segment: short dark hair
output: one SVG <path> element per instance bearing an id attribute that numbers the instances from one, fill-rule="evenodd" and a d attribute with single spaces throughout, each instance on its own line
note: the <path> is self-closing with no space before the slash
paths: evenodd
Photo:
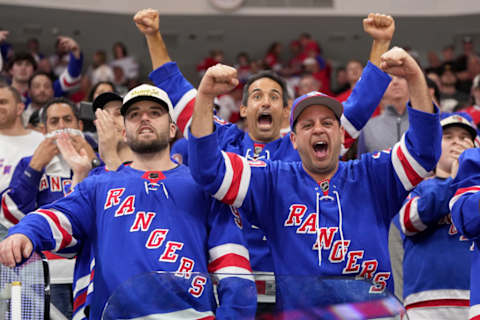
<path id="1" fill-rule="evenodd" d="M 9 90 L 14 98 L 14 99 L 16 103 L 20 103 L 22 102 L 22 98 L 18 90 L 11 86 L 6 83 L 0 82 L 0 89 L 5 89 Z"/>
<path id="2" fill-rule="evenodd" d="M 27 61 L 32 65 L 34 70 L 36 70 L 37 66 L 37 64 L 35 60 L 31 54 L 26 52 L 19 52 L 18 54 L 17 52 L 9 62 L 8 67 L 7 65 L 7 70 L 10 71 L 14 64 L 21 61 Z"/>
<path id="3" fill-rule="evenodd" d="M 42 75 L 46 77 L 51 81 L 53 87 L 53 81 L 52 77 L 49 73 L 42 71 L 37 71 L 29 78 L 28 82 L 28 86 L 29 90 L 31 87 L 31 83 L 32 83 L 34 78 Z"/>
<path id="4" fill-rule="evenodd" d="M 287 89 L 286 84 L 282 77 L 271 71 L 262 71 L 249 77 L 246 83 L 243 88 L 242 105 L 247 106 L 249 92 L 248 91 L 252 83 L 260 79 L 264 78 L 268 78 L 279 84 L 282 90 L 282 96 L 283 106 L 286 107 L 288 106 L 288 93 Z"/>
<path id="5" fill-rule="evenodd" d="M 93 97 L 95 92 L 99 86 L 103 84 L 107 84 L 111 86 L 113 90 L 112 91 L 112 92 L 116 92 L 116 90 L 115 86 L 112 82 L 108 81 L 102 81 L 98 82 L 93 86 L 88 95 L 88 100 L 89 102 L 93 102 L 94 98 Z"/>
<path id="6" fill-rule="evenodd" d="M 42 109 L 41 114 L 42 115 L 40 115 L 42 123 L 46 124 L 47 120 L 47 111 L 49 107 L 55 104 L 65 104 L 69 106 L 71 108 L 72 112 L 77 120 L 78 121 L 80 120 L 79 111 L 75 104 L 70 100 L 65 98 L 60 97 L 62 98 L 54 98 L 48 101 Z"/>
<path id="7" fill-rule="evenodd" d="M 428 77 L 426 77 L 426 80 L 428 88 L 433 88 L 434 90 L 434 96 L 437 102 L 440 102 L 440 91 L 436 83 Z"/>

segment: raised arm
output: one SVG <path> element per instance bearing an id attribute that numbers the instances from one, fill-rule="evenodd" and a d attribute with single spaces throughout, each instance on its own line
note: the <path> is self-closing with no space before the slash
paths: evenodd
<path id="1" fill-rule="evenodd" d="M 196 138 L 206 136 L 213 132 L 213 108 L 214 98 L 219 95 L 229 92 L 238 84 L 237 73 L 236 69 L 225 65 L 217 65 L 209 68 L 205 74 L 199 86 L 193 114 L 192 118 L 191 131 Z"/>
<path id="2" fill-rule="evenodd" d="M 363 30 L 373 38 L 369 60 L 371 60 L 365 67 L 360 78 L 355 85 L 349 97 L 344 103 L 344 112 L 341 121 L 346 133 L 345 146 L 345 151 L 351 146 L 353 142 L 359 135 L 362 128 L 364 127 L 379 104 L 390 82 L 391 78 L 380 69 L 381 55 L 385 53 L 389 48 L 395 29 L 395 24 L 393 18 L 387 15 L 370 13 L 368 17 L 363 20 Z"/>
<path id="3" fill-rule="evenodd" d="M 413 109 L 428 113 L 435 113 L 435 111 L 431 97 L 429 93 L 425 77 L 420 67 L 413 58 L 405 50 L 395 47 L 381 56 L 381 68 L 388 73 L 400 77 L 405 78 L 407 81 L 410 97 L 410 102 Z"/>
<path id="4" fill-rule="evenodd" d="M 151 8 L 138 11 L 135 15 L 133 19 L 137 27 L 145 36 L 149 50 L 153 71 L 166 63 L 171 61 L 166 46 L 164 42 L 161 34 L 159 30 L 159 15 L 158 10 L 150 9 Z"/>
<path id="5" fill-rule="evenodd" d="M 65 50 L 70 53 L 69 63 L 67 67 L 64 72 L 60 75 L 59 79 L 54 82 L 54 96 L 59 97 L 66 95 L 67 93 L 76 89 L 80 83 L 81 77 L 81 73 L 83 65 L 83 56 L 80 47 L 76 41 L 72 38 L 63 36 L 60 36 L 59 39 L 61 47 Z"/>

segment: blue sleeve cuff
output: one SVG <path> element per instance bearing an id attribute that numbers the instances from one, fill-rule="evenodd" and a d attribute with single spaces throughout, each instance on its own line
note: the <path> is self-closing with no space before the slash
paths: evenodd
<path id="1" fill-rule="evenodd" d="M 28 165 L 25 169 L 22 176 L 28 183 L 31 183 L 35 185 L 37 187 L 43 175 L 43 172 L 41 171 L 37 171 L 33 169 Z"/>
<path id="2" fill-rule="evenodd" d="M 179 73 L 180 73 L 180 71 L 176 63 L 176 62 L 171 61 L 164 64 L 151 72 L 150 71 L 149 78 L 155 83 L 164 81 Z"/>

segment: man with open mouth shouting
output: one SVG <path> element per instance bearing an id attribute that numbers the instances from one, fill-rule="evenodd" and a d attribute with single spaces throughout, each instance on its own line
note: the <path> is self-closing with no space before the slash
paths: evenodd
<path id="1" fill-rule="evenodd" d="M 236 154 L 219 150 L 218 139 L 220 132 L 211 125 L 213 100 L 216 95 L 227 92 L 237 85 L 236 69 L 219 64 L 207 70 L 198 89 L 189 139 L 189 164 L 193 177 L 209 193 L 222 202 L 241 208 L 246 219 L 263 230 L 272 253 L 274 270 L 277 282 L 277 308 L 281 311 L 318 306 L 329 295 L 324 292 L 309 295 L 307 303 L 297 298 L 300 292 L 291 288 L 292 283 L 279 281 L 279 276 L 356 276 L 373 280 L 370 292 L 382 292 L 393 287 L 387 244 L 390 221 L 400 208 L 409 191 L 433 169 L 441 153 L 441 131 L 437 108 L 433 105 L 422 70 L 411 56 L 402 49 L 394 48 L 382 55 L 381 69 L 393 75 L 406 78 L 411 96 L 408 108 L 411 127 L 392 150 L 363 155 L 361 159 L 347 162 L 339 161 L 340 148 L 344 138 L 344 130 L 341 124 L 343 106 L 331 97 L 318 92 L 312 92 L 296 99 L 293 103 L 290 120 L 292 132 L 290 138 L 294 148 L 298 150 L 301 160 L 296 162 L 249 160 Z"/>

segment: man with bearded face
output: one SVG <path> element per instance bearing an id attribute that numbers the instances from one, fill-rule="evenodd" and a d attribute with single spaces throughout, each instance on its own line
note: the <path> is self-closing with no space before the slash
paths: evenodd
<path id="1" fill-rule="evenodd" d="M 359 160 L 344 162 L 338 160 L 344 133 L 340 120 L 344 107 L 336 100 L 319 92 L 311 92 L 296 99 L 293 103 L 290 120 L 292 131 L 290 138 L 294 148 L 299 152 L 301 162 L 249 160 L 236 154 L 219 150 L 219 132 L 212 127 L 212 103 L 215 96 L 228 91 L 238 83 L 235 69 L 222 64 L 209 68 L 199 85 L 189 138 L 189 163 L 194 179 L 210 194 L 217 199 L 239 208 L 246 219 L 263 230 L 272 253 L 275 275 L 328 276 L 356 276 L 372 280 L 371 292 L 381 292 L 393 289 L 388 252 L 388 232 L 391 220 L 398 211 L 409 191 L 433 169 L 440 155 L 441 147 L 441 132 L 437 108 L 433 106 L 422 70 L 411 56 L 402 49 L 394 48 L 383 55 L 381 66 L 384 71 L 406 79 L 412 97 L 408 107 L 410 127 L 399 143 L 391 150 L 362 156 Z M 292 290 L 281 281 L 277 281 L 277 308 L 281 311 L 297 309 L 302 301 L 297 299 L 298 291 Z M 312 307 L 320 305 L 328 294 L 317 292 L 309 297 Z"/>
<path id="2" fill-rule="evenodd" d="M 165 313 L 174 318 L 182 318 L 189 314 L 191 319 L 206 318 L 210 317 L 240 319 L 253 316 L 256 308 L 256 293 L 240 222 L 231 212 L 229 207 L 219 203 L 203 192 L 193 180 L 187 167 L 177 164 L 170 159 L 168 141 L 174 137 L 176 128 L 171 119 L 173 109 L 166 92 L 149 85 L 141 85 L 131 90 L 124 98 L 121 110 L 125 122 L 124 139 L 132 150 L 132 162 L 128 165 L 122 165 L 117 170 L 90 176 L 77 185 L 72 193 L 66 197 L 26 215 L 18 224 L 9 230 L 10 236 L 0 244 L 0 262 L 11 267 L 21 261 L 21 256 L 28 257 L 33 250 L 53 250 L 74 255 L 84 242 L 91 243 L 95 263 L 94 290 L 91 297 L 90 318 L 99 319 L 109 296 L 124 282 L 133 277 L 154 271 L 174 272 L 178 276 L 189 280 L 192 272 L 212 273 L 220 276 L 218 287 L 220 306 L 216 305 L 212 287 L 205 285 L 191 294 L 198 303 L 195 307 L 182 300 L 176 306 L 162 304 L 142 305 L 141 317 Z M 142 303 L 142 297 L 132 297 L 139 300 L 125 302 L 133 305 Z M 246 296 L 242 294 L 246 290 L 252 294 Z M 235 269 L 235 275 L 226 273 Z M 191 277 L 192 285 L 197 277 Z M 86 157 L 81 152 L 78 157 Z"/>

